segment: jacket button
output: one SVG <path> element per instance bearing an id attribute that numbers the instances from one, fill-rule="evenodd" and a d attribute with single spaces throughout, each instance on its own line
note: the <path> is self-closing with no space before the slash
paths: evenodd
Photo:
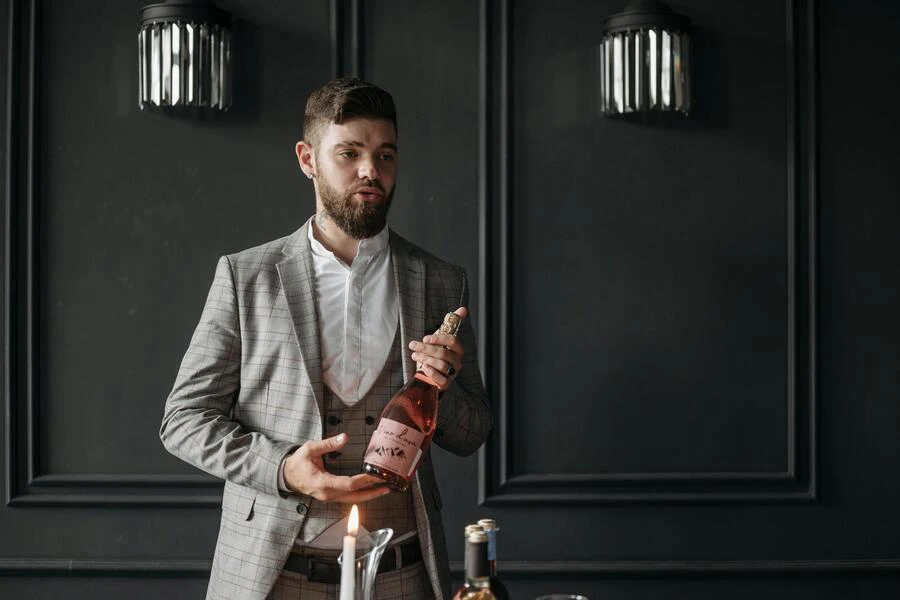
<path id="1" fill-rule="evenodd" d="M 329 425 L 334 426 L 335 426 L 341 423 L 342 421 L 339 417 L 332 415 L 327 417 L 327 421 Z"/>
<path id="2" fill-rule="evenodd" d="M 374 417 L 370 415 L 365 417 L 365 422 L 367 425 L 371 425 L 374 424 L 375 420 L 375 418 Z"/>
<path id="3" fill-rule="evenodd" d="M 328 457 L 333 460 L 334 460 L 340 457 L 342 453 L 337 451 L 333 451 L 333 452 L 328 453 Z"/>
<path id="4" fill-rule="evenodd" d="M 296 509 L 298 514 L 302 516 L 302 515 L 306 515 L 308 511 L 308 507 L 306 504 L 300 503 L 299 502 Z"/>

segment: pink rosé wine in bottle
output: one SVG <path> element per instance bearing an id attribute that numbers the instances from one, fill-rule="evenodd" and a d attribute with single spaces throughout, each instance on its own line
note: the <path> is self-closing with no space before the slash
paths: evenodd
<path id="1" fill-rule="evenodd" d="M 420 363 L 415 376 L 394 395 L 384 407 L 376 430 L 373 434 L 364 456 L 362 471 L 380 478 L 393 490 L 402 492 L 407 489 L 424 453 L 430 445 L 435 429 L 438 411 L 438 386 L 424 371 Z M 443 323 L 436 333 L 456 335 L 461 319 L 456 313 L 447 313 Z"/>

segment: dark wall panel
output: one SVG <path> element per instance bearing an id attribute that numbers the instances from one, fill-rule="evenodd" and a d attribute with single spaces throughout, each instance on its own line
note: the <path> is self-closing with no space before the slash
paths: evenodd
<path id="1" fill-rule="evenodd" d="M 694 6 L 697 109 L 690 120 L 613 120 L 597 114 L 597 34 L 588 24 L 603 18 L 586 7 L 561 12 L 517 3 L 495 3 L 490 9 L 489 114 L 497 122 L 486 134 L 492 160 L 488 175 L 500 206 L 494 213 L 497 260 L 491 265 L 501 279 L 491 332 L 501 344 L 493 360 L 505 371 L 495 378 L 500 406 L 500 432 L 490 452 L 486 499 L 492 503 L 570 501 L 808 501 L 816 497 L 814 351 L 816 329 L 814 292 L 816 205 L 812 185 L 816 171 L 815 14 L 811 3 L 789 2 L 734 19 L 719 5 Z M 760 113 L 738 91 L 750 78 L 766 104 L 783 110 Z M 726 74 L 711 57 L 730 57 Z M 759 67 L 759 54 L 766 54 L 768 69 Z"/>
<path id="2" fill-rule="evenodd" d="M 823 392 L 822 438 L 823 492 L 828 494 L 826 504 L 842 517 L 831 526 L 846 540 L 838 549 L 848 554 L 897 557 L 900 553 L 895 532 L 900 530 L 900 478 L 894 476 L 900 455 L 896 433 L 900 417 L 900 377 L 895 366 L 900 360 L 900 303 L 900 245 L 892 228 L 900 219 L 900 174 L 895 167 L 899 156 L 894 143 L 900 131 L 900 118 L 896 113 L 872 111 L 867 97 L 847 92 L 883 78 L 881 74 L 900 70 L 900 56 L 891 50 L 889 38 L 900 32 L 900 4 L 866 1 L 857 3 L 827 2 L 821 5 L 822 51 L 822 105 L 821 232 L 822 274 L 821 388 Z M 865 43 L 854 41 L 853 31 L 868 27 L 872 37 Z M 895 82 L 872 87 L 874 94 L 898 89 Z M 868 62 L 859 60 L 866 52 L 879 59 Z"/>
<path id="3" fill-rule="evenodd" d="M 83 6 L 47 2 L 40 4 L 39 120 L 37 226 L 39 351 L 40 457 L 43 474 L 190 472 L 166 454 L 151 427 L 140 426 L 161 419 L 160 399 L 167 394 L 180 354 L 197 319 L 218 256 L 288 234 L 313 211 L 312 195 L 297 168 L 292 146 L 299 139 L 305 93 L 332 74 L 327 1 L 302 7 L 259 10 L 252 3 L 232 4 L 241 44 L 236 53 L 238 89 L 233 113 L 201 121 L 139 111 L 136 100 L 136 63 L 134 49 L 140 2 L 108 2 L 86 11 Z M 67 44 L 72 31 L 90 32 L 92 44 Z M 308 60 L 283 61 L 283 57 L 316 57 Z M 103 440 L 103 444 L 82 445 L 85 439 Z"/>
<path id="4" fill-rule="evenodd" d="M 568 10 L 541 1 L 511 4 L 511 45 L 510 220 L 512 285 L 510 303 L 512 396 L 515 400 L 512 473 L 649 473 L 782 472 L 788 469 L 788 242 L 788 144 L 793 137 L 788 128 L 786 13 L 784 2 L 757 3 L 749 13 L 740 15 L 719 3 L 692 3 L 684 7 L 697 25 L 697 112 L 692 123 L 666 127 L 609 119 L 597 114 L 597 25 L 618 3 L 595 3 Z"/>

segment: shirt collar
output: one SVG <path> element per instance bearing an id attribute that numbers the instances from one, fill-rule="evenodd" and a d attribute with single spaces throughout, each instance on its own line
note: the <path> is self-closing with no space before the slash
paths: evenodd
<path id="1" fill-rule="evenodd" d="M 379 233 L 372 237 L 361 240 L 357 256 L 368 255 L 375 256 L 383 252 L 388 247 L 389 233 L 390 232 L 386 224 Z"/>
<path id="2" fill-rule="evenodd" d="M 389 229 L 386 224 L 379 233 L 372 237 L 361 240 L 357 252 L 357 257 L 368 256 L 376 256 L 383 252 L 388 246 L 389 242 Z M 312 252 L 319 256 L 334 256 L 332 252 L 319 242 L 314 236 L 312 219 L 311 217 L 307 231 L 307 235 Z"/>

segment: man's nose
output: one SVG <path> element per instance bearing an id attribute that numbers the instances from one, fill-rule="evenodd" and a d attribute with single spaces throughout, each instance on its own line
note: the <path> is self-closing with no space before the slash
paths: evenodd
<path id="1" fill-rule="evenodd" d="M 358 170 L 358 177 L 361 179 L 365 179 L 376 180 L 378 177 L 378 172 L 373 160 L 371 159 L 367 159 L 363 161 Z"/>

